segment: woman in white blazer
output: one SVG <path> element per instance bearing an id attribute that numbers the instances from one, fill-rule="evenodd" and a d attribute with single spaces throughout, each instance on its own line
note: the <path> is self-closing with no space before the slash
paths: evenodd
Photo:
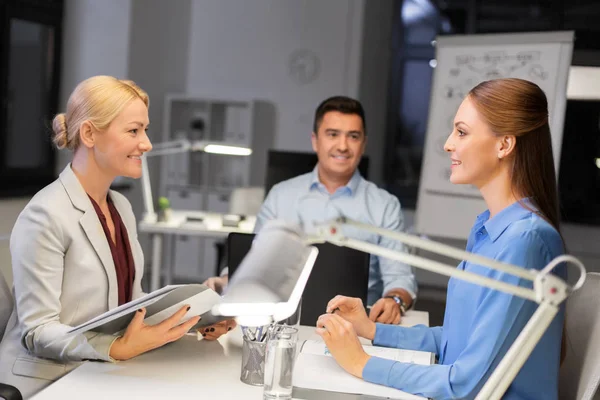
<path id="1" fill-rule="evenodd" d="M 168 319 L 153 327 L 143 324 L 145 309 L 138 310 L 123 337 L 90 332 L 71 338 L 57 341 L 67 330 L 142 294 L 141 283 L 144 264 L 142 250 L 138 241 L 135 218 L 130 204 L 124 196 L 108 188 L 116 176 L 139 178 L 142 172 L 140 156 L 153 148 L 146 134 L 148 123 L 148 95 L 134 83 L 106 76 L 96 76 L 81 82 L 69 98 L 66 113 L 57 115 L 53 121 L 54 141 L 58 148 L 68 148 L 74 152 L 72 163 L 65 168 L 58 179 L 36 194 L 18 217 L 12 232 L 10 243 L 14 281 L 15 306 L 0 347 L 0 381 L 17 386 L 26 399 L 74 368 L 83 360 L 125 360 L 180 338 L 198 321 L 198 316 L 180 325 L 185 307 Z M 211 334 L 211 339 L 231 329 L 231 325 L 221 323 Z"/>

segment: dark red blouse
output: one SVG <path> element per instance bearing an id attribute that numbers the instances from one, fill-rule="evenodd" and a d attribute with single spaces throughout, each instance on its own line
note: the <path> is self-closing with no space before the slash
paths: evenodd
<path id="1" fill-rule="evenodd" d="M 105 216 L 97 203 L 88 195 L 98 216 L 107 239 L 115 266 L 118 286 L 118 304 L 121 305 L 132 300 L 132 291 L 135 274 L 135 266 L 126 228 L 109 195 L 107 197 L 108 206 L 115 230 L 115 242 L 113 242 Z"/>

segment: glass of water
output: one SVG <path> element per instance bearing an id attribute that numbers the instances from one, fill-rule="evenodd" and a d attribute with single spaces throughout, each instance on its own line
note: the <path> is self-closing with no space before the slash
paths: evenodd
<path id="1" fill-rule="evenodd" d="M 298 331 L 296 328 L 284 325 L 274 325 L 270 330 L 268 335 L 267 342 L 264 376 L 264 391 L 263 399 L 292 399 L 292 381 L 293 369 L 296 352 L 296 346 L 298 335 Z"/>

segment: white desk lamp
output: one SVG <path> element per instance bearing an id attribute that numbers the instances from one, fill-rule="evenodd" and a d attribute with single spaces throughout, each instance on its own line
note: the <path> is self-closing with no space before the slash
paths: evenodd
<path id="1" fill-rule="evenodd" d="M 442 244 L 407 234 L 375 227 L 341 217 L 331 222 L 317 225 L 318 235 L 308 240 L 285 224 L 271 225 L 268 232 L 258 234 L 252 249 L 240 266 L 226 293 L 237 292 L 237 297 L 230 299 L 226 295 L 221 303 L 213 308 L 213 313 L 235 317 L 240 321 L 260 314 L 264 316 L 275 308 L 268 296 L 262 298 L 264 302 L 260 303 L 262 294 L 275 290 L 280 282 L 268 279 L 269 274 L 277 273 L 281 276 L 283 270 L 290 270 L 289 279 L 296 279 L 312 269 L 312 265 L 301 265 L 299 257 L 287 257 L 288 254 L 298 255 L 311 250 L 310 243 L 327 242 L 395 260 L 440 274 L 454 277 L 536 302 L 539 306 L 480 391 L 475 400 L 500 400 L 559 310 L 560 304 L 573 292 L 579 289 L 585 281 L 586 271 L 584 265 L 573 256 L 563 255 L 554 259 L 540 271 L 528 270 Z M 348 226 L 390 238 L 409 245 L 459 260 L 463 260 L 504 272 L 533 282 L 533 289 L 517 286 L 458 269 L 454 266 L 430 260 L 420 256 L 395 251 L 362 241 L 349 238 L 342 234 L 342 226 Z M 561 279 L 551 274 L 552 269 L 563 262 L 575 264 L 582 274 L 575 285 L 571 287 Z M 255 287 L 261 285 L 265 287 L 253 293 L 243 289 L 249 282 Z M 297 283 L 303 289 L 307 281 Z M 266 253 L 269 257 L 259 257 Z"/>
<path id="2" fill-rule="evenodd" d="M 143 220 L 146 222 L 156 222 L 157 218 L 152 198 L 152 193 L 148 166 L 146 158 L 150 157 L 168 155 L 179 153 L 201 151 L 208 153 L 216 154 L 242 156 L 248 156 L 252 154 L 252 150 L 248 148 L 230 145 L 224 142 L 208 141 L 195 141 L 191 142 L 185 138 L 176 140 L 154 144 L 152 152 L 146 153 L 142 156 L 142 192 L 145 210 Z"/>
<path id="3" fill-rule="evenodd" d="M 288 318 L 296 312 L 303 292 L 318 254 L 317 247 L 305 245 L 305 239 L 300 228 L 280 221 L 270 221 L 261 230 L 254 240 L 250 250 L 232 277 L 227 287 L 221 302 L 213 307 L 212 311 L 214 315 L 236 316 L 236 321 L 243 326 L 263 326 L 275 321 L 280 321 Z"/>

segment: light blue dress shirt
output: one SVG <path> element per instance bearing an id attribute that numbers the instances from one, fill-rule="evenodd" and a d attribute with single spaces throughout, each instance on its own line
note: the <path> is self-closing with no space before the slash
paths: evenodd
<path id="1" fill-rule="evenodd" d="M 451 278 L 448 285 L 447 302 L 443 326 L 430 328 L 421 325 L 410 328 L 377 324 L 374 345 L 434 352 L 439 357 L 439 363 L 431 366 L 412 365 L 374 357 L 369 360 L 363 371 L 363 378 L 367 381 L 397 388 L 407 392 L 437 399 L 474 398 L 538 306 L 534 302 L 457 279 Z M 529 269 L 541 269 L 554 258 L 563 253 L 563 243 L 559 234 L 550 224 L 518 203 L 514 203 L 489 220 L 489 210 L 478 216 L 467 243 L 468 251 Z M 563 306 L 502 399 L 534 399 L 557 400 L 560 351 L 564 311 Z M 509 283 L 532 288 L 532 283 L 511 275 L 463 261 L 457 268 Z M 565 267 L 561 266 L 557 275 L 566 278 Z"/>
<path id="2" fill-rule="evenodd" d="M 273 186 L 259 211 L 255 227 L 255 232 L 259 231 L 267 220 L 279 219 L 302 225 L 307 234 L 314 232 L 314 224 L 330 220 L 342 216 L 379 227 L 399 231 L 403 230 L 403 216 L 398 198 L 363 178 L 357 170 L 347 184 L 330 195 L 323 184 L 319 182 L 317 168 L 311 172 L 288 180 Z M 416 281 L 412 267 L 399 262 L 371 255 L 370 262 L 368 304 L 371 305 L 390 289 L 403 288 L 415 298 L 417 291 Z M 380 236 L 349 227 L 343 227 L 343 233 L 349 237 L 365 241 L 398 251 L 405 251 L 405 245 Z"/>

